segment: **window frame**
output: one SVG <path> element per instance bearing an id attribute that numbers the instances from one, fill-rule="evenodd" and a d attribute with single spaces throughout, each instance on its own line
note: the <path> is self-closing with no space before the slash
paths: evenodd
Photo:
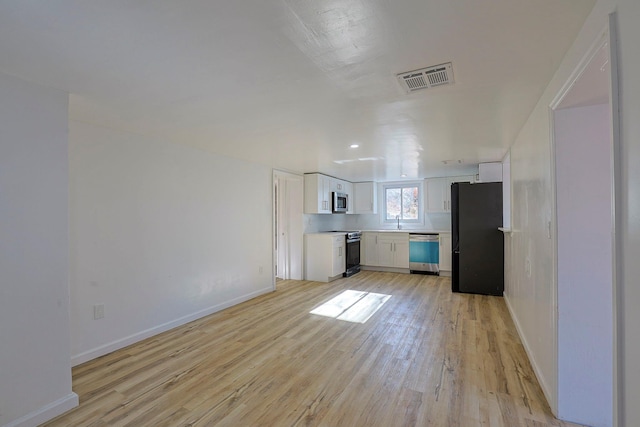
<path id="1" fill-rule="evenodd" d="M 415 225 L 424 224 L 424 193 L 423 180 L 419 181 L 410 181 L 390 182 L 382 183 L 380 189 L 382 193 L 380 199 L 381 204 L 380 211 L 381 215 L 380 216 L 381 223 L 386 225 L 397 224 L 397 219 L 387 219 L 387 189 L 410 188 L 418 187 L 418 193 L 417 201 L 418 205 L 418 219 L 406 219 L 400 218 L 400 224 L 411 225 Z"/>

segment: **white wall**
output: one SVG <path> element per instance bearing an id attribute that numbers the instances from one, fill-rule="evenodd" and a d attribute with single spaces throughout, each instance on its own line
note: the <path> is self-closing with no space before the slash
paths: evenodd
<path id="1" fill-rule="evenodd" d="M 565 56 L 561 65 L 551 80 L 511 148 L 512 220 L 511 226 L 514 231 L 510 237 L 506 271 L 508 275 L 505 279 L 505 298 L 542 387 L 553 409 L 557 412 L 557 361 L 555 312 L 556 308 L 556 293 L 554 271 L 555 258 L 553 240 L 548 237 L 548 224 L 553 218 L 553 211 L 551 177 L 550 129 L 549 106 L 590 48 L 600 37 L 608 22 L 608 14 L 614 10 L 615 2 L 611 0 L 599 0 L 587 19 L 576 40 Z"/>
<path id="2" fill-rule="evenodd" d="M 622 274 L 619 285 L 619 319 L 623 324 L 620 338 L 619 359 L 622 369 L 621 377 L 624 406 L 620 426 L 640 426 L 640 406 L 637 401 L 640 394 L 640 370 L 637 365 L 640 358 L 640 339 L 639 335 L 640 315 L 640 287 L 638 283 L 640 276 L 640 200 L 640 51 L 637 44 L 640 39 L 640 27 L 637 22 L 640 17 L 640 2 L 636 0 L 618 0 L 619 46 L 620 75 L 621 141 L 621 173 L 622 181 L 620 202 L 618 206 L 621 246 L 622 251 L 619 255 L 621 259 Z"/>
<path id="3" fill-rule="evenodd" d="M 34 85 L 0 73 L 0 375 L 0 426 L 33 426 L 76 406 L 79 400 L 71 389 L 71 375 L 69 351 L 68 221 L 67 95 L 62 92 Z"/>
<path id="4" fill-rule="evenodd" d="M 70 191 L 71 255 L 70 276 L 72 301 L 71 310 L 71 353 L 75 365 L 160 332 L 258 295 L 272 290 L 272 172 L 269 167 L 237 160 L 151 138 L 70 121 Z M 92 318 L 95 304 L 104 304 L 105 317 L 96 321 Z"/>
<path id="5" fill-rule="evenodd" d="M 612 427 L 613 402 L 612 368 L 613 364 L 612 243 L 612 221 L 611 214 L 612 184 L 610 128 L 610 104 L 591 106 L 557 110 L 554 114 L 555 169 L 557 222 L 558 354 L 558 416 L 563 419 L 596 427 Z"/>

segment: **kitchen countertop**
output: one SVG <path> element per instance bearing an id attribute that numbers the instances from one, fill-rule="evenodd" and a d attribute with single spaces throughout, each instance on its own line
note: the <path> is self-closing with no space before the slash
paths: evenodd
<path id="1" fill-rule="evenodd" d="M 401 230 L 393 229 L 379 229 L 377 230 L 361 230 L 364 234 L 365 232 L 386 233 L 413 233 L 436 234 L 442 234 L 451 233 L 451 230 L 440 230 L 418 229 L 399 229 Z M 331 235 L 345 235 L 348 231 L 326 231 L 324 232 L 304 233 L 312 235 L 314 234 Z"/>
<path id="2" fill-rule="evenodd" d="M 346 235 L 347 232 L 345 231 L 328 231 L 326 232 L 322 232 L 306 233 L 304 234 L 311 235 L 319 235 L 317 234 L 324 235 L 333 235 L 335 236 Z"/>
<path id="3" fill-rule="evenodd" d="M 393 229 L 379 229 L 377 230 L 362 230 L 362 232 L 373 232 L 382 233 L 380 232 L 389 233 L 417 233 L 434 234 L 438 234 L 451 233 L 451 230 L 441 230 L 419 229 L 399 229 L 401 230 Z"/>

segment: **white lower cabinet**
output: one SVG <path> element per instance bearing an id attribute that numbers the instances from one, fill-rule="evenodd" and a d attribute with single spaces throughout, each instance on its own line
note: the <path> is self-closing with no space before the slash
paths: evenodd
<path id="1" fill-rule="evenodd" d="M 451 233 L 439 233 L 439 269 L 441 273 L 443 272 L 451 274 L 452 269 L 452 237 Z"/>
<path id="2" fill-rule="evenodd" d="M 367 266 L 374 266 L 378 265 L 378 258 L 377 247 L 378 233 L 372 232 L 363 232 L 361 242 L 361 264 Z"/>
<path id="3" fill-rule="evenodd" d="M 345 236 L 338 237 L 334 237 L 332 244 L 333 251 L 332 262 L 332 268 L 329 277 L 334 277 L 340 275 L 346 271 L 346 260 L 345 256 L 346 244 Z"/>
<path id="4" fill-rule="evenodd" d="M 339 277 L 346 271 L 346 261 L 345 257 L 346 241 L 344 234 L 332 233 L 305 234 L 305 279 L 314 281 L 327 282 Z"/>
<path id="5" fill-rule="evenodd" d="M 384 267 L 409 269 L 409 233 L 383 232 L 379 233 L 373 232 L 365 232 L 363 235 L 363 243 L 362 245 L 364 254 L 361 257 L 361 263 L 366 266 L 377 267 Z"/>

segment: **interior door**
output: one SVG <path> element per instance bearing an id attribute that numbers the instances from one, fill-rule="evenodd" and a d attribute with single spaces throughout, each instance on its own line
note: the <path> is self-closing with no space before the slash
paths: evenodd
<path id="1" fill-rule="evenodd" d="M 303 191 L 304 185 L 302 176 L 274 170 L 274 248 L 275 274 L 277 278 L 299 280 L 303 280 Z"/>

